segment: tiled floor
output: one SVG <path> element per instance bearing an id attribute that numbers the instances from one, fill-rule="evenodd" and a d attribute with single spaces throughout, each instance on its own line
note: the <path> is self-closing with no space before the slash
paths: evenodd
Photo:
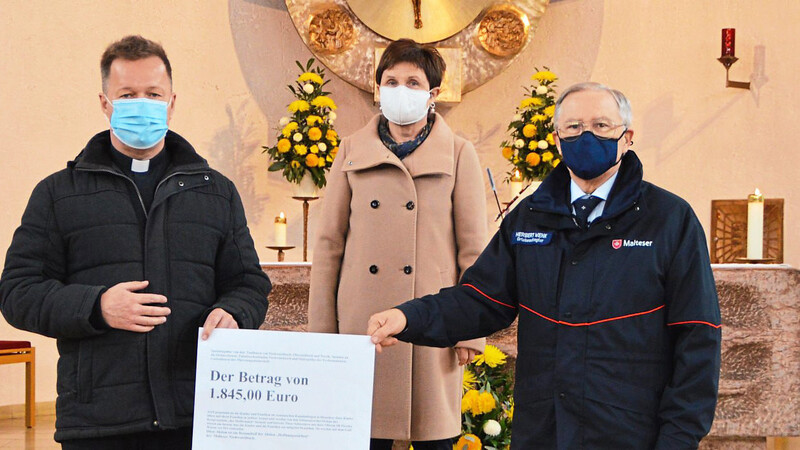
<path id="1" fill-rule="evenodd" d="M 60 444 L 56 443 L 53 438 L 55 427 L 55 415 L 45 416 L 36 416 L 36 426 L 31 429 L 25 427 L 24 418 L 0 420 L 0 449 L 4 450 L 8 449 L 21 450 L 42 450 L 61 449 Z"/>

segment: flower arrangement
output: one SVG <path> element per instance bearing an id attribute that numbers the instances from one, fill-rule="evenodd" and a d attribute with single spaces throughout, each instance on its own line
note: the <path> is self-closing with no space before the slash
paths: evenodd
<path id="1" fill-rule="evenodd" d="M 558 77 L 546 67 L 542 71 L 538 71 L 531 77 L 535 83 L 525 90 L 527 94 L 516 109 L 516 113 L 507 129 L 510 135 L 501 145 L 503 157 L 515 167 L 507 173 L 506 182 L 515 177 L 530 181 L 543 180 L 561 162 L 561 158 L 557 150 L 553 136 L 554 131 L 553 118 L 555 110 L 555 93 L 553 89 Z"/>
<path id="2" fill-rule="evenodd" d="M 462 417 L 462 435 L 455 445 L 453 450 L 497 450 L 510 448 L 511 426 L 514 408 L 512 395 L 513 387 L 513 374 L 505 367 L 507 355 L 492 345 L 486 345 L 484 353 L 475 357 L 465 370 L 463 378 Z"/>
<path id="3" fill-rule="evenodd" d="M 292 116 L 280 118 L 276 145 L 269 147 L 263 147 L 265 152 L 269 154 L 272 163 L 269 167 L 268 171 L 282 171 L 287 181 L 299 184 L 307 173 L 311 176 L 315 185 L 321 189 L 326 183 L 326 175 L 338 151 L 339 138 L 334 128 L 337 107 L 333 100 L 329 97 L 330 93 L 323 90 L 326 84 L 324 68 L 314 67 L 313 57 L 304 67 L 299 61 L 295 61 L 302 73 L 288 88 L 296 98 L 286 107 Z"/>

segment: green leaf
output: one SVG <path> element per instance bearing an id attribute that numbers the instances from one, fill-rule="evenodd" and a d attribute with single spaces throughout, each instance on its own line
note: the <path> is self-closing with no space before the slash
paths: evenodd
<path id="1" fill-rule="evenodd" d="M 304 71 L 306 70 L 299 61 L 295 61 L 295 62 L 302 72 L 306 72 Z"/>
<path id="2" fill-rule="evenodd" d="M 279 162 L 275 162 L 269 166 L 268 171 L 273 172 L 281 170 L 287 167 L 287 163 L 284 161 L 277 161 Z"/>

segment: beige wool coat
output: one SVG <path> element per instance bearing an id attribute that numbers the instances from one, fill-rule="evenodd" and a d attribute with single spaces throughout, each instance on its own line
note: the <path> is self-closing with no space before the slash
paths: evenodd
<path id="1" fill-rule="evenodd" d="M 365 127 L 343 140 L 330 172 L 314 246 L 309 305 L 309 331 L 364 335 L 369 316 L 410 299 L 433 293 L 456 284 L 463 271 L 472 265 L 486 244 L 487 232 L 484 184 L 479 160 L 472 144 L 452 132 L 438 114 L 429 136 L 417 149 L 402 161 L 382 144 L 377 132 L 379 116 L 375 116 Z M 419 440 L 434 440 L 452 437 L 461 433 L 460 402 L 462 390 L 462 369 L 452 348 L 442 349 L 401 343 L 376 355 L 372 424 L 372 438 Z M 475 339 L 457 345 L 482 351 L 486 340 Z"/>

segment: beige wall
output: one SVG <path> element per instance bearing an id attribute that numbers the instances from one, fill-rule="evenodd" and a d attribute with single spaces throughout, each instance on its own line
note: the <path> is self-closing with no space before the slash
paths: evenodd
<path id="1" fill-rule="evenodd" d="M 800 194 L 795 186 L 800 170 L 800 154 L 794 145 L 799 113 L 797 37 L 794 28 L 800 17 L 800 3 L 793 0 L 729 1 L 560 0 L 550 6 L 531 45 L 506 72 L 465 96 L 460 104 L 442 109 L 451 127 L 476 143 L 482 163 L 499 176 L 507 169 L 496 148 L 534 66 L 547 65 L 561 77 L 560 87 L 589 79 L 616 86 L 630 97 L 634 110 L 635 148 L 645 164 L 645 177 L 691 202 L 706 229 L 709 225 L 710 199 L 743 198 L 757 186 L 769 197 L 786 198 L 786 224 L 800 218 Z M 0 249 L 7 248 L 34 184 L 75 156 L 90 136 L 108 125 L 97 104 L 99 55 L 108 43 L 126 34 L 137 33 L 161 42 L 170 54 L 178 98 L 171 128 L 188 138 L 211 163 L 239 185 L 262 260 L 274 260 L 274 254 L 264 248 L 272 238 L 271 219 L 282 209 L 289 215 L 289 242 L 302 242 L 302 210 L 279 175 L 266 173 L 267 160 L 259 146 L 273 142 L 274 129 L 290 97 L 284 86 L 296 75 L 295 58 L 304 61 L 310 57 L 279 0 L 178 0 L 104 1 L 0 0 L 0 199 Z M 722 27 L 737 27 L 737 55 L 741 58 L 732 71 L 733 78 L 746 80 L 753 68 L 753 48 L 764 47 L 766 84 L 751 92 L 724 88 L 724 70 L 717 61 Z M 369 95 L 334 77 L 331 87 L 339 108 L 338 130 L 346 136 L 377 112 Z M 13 329 L 0 319 L 0 339 L 31 339 L 38 348 L 38 385 L 39 401 L 54 400 L 56 351 L 53 340 Z M 0 366 L 0 406 L 23 403 L 22 367 Z M 800 243 L 793 228 L 786 226 L 786 261 L 796 267 L 800 261 Z M 312 204 L 311 227 L 315 227 L 318 204 Z M 300 249 L 289 252 L 287 260 L 301 259 Z"/>

